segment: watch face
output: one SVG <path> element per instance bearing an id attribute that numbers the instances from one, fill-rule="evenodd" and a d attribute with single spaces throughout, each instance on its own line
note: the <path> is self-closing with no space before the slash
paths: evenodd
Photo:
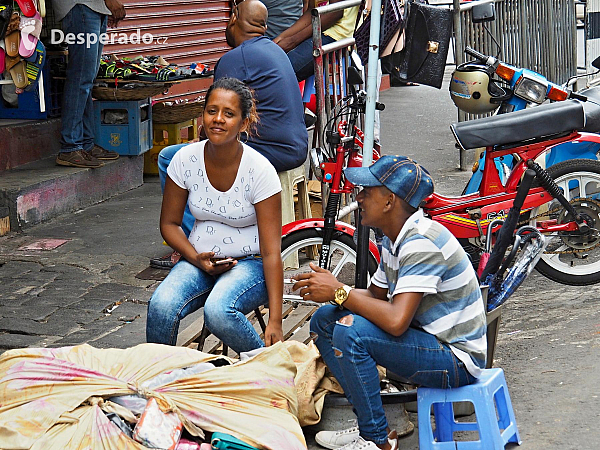
<path id="1" fill-rule="evenodd" d="M 347 295 L 346 291 L 342 288 L 338 288 L 335 292 L 335 299 L 336 303 L 341 304 L 347 299 Z"/>

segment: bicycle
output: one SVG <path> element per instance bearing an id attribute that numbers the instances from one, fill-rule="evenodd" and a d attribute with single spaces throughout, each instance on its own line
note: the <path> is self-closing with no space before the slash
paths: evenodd
<path id="1" fill-rule="evenodd" d="M 346 167 L 362 167 L 362 153 L 364 134 L 357 125 L 361 113 L 366 109 L 366 92 L 356 90 L 355 85 L 361 85 L 363 81 L 358 71 L 352 66 L 348 71 L 349 94 L 341 99 L 332 110 L 331 118 L 326 123 L 323 142 L 327 142 L 329 148 L 312 148 L 309 155 L 312 171 L 317 179 L 328 186 L 329 193 L 323 217 L 299 220 L 283 226 L 282 233 L 282 260 L 298 251 L 300 266 L 296 268 L 284 268 L 286 280 L 292 278 L 295 273 L 309 271 L 308 262 L 312 262 L 313 249 L 317 246 L 319 255 L 318 262 L 319 266 L 329 269 L 338 279 L 347 280 L 348 284 L 354 284 L 354 266 L 356 262 L 356 244 L 354 240 L 355 227 L 338 219 L 356 210 L 356 206 L 352 203 L 341 209 L 342 196 L 354 193 L 355 187 L 344 178 L 343 171 Z M 379 253 L 376 243 L 369 241 L 369 253 L 368 270 L 371 275 L 376 271 L 379 261 Z M 379 145 L 375 145 L 373 152 L 373 161 L 380 157 Z M 377 106 L 381 111 L 385 105 L 378 103 Z"/>

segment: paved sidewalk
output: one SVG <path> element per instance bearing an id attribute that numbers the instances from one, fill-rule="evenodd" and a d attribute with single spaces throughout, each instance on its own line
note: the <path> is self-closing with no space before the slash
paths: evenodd
<path id="1" fill-rule="evenodd" d="M 127 347 L 145 342 L 146 305 L 157 282 L 136 279 L 135 275 L 148 266 L 149 258 L 169 251 L 163 244 L 158 228 L 161 196 L 158 178 L 151 178 L 143 186 L 100 204 L 31 228 L 22 233 L 12 233 L 0 239 L 0 350 L 30 346 L 60 346 L 87 343 L 99 347 Z M 25 250 L 26 246 L 37 245 L 44 239 L 67 240 L 64 244 L 50 250 Z"/>

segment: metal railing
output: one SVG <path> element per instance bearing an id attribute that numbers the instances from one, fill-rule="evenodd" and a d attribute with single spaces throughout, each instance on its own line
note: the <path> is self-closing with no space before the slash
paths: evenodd
<path id="1" fill-rule="evenodd" d="M 488 28 L 501 47 L 503 60 L 511 64 L 533 70 L 542 74 L 554 83 L 562 84 L 571 76 L 577 73 L 577 39 L 574 1 L 560 0 L 495 0 L 496 20 L 487 24 Z M 462 62 L 464 58 L 463 48 L 468 45 L 486 54 L 497 55 L 497 47 L 481 24 L 472 23 L 470 8 L 463 5 L 460 12 L 462 34 L 456 36 L 457 62 Z"/>
<path id="2" fill-rule="evenodd" d="M 353 37 L 346 38 L 326 45 L 322 45 L 321 15 L 360 5 L 361 0 L 345 0 L 340 2 L 315 8 L 311 11 L 312 17 L 314 72 L 317 112 L 317 125 L 315 130 L 318 134 L 317 139 L 317 146 L 325 149 L 324 133 L 327 120 L 330 116 L 332 107 L 343 97 L 347 87 L 346 82 L 347 69 L 350 65 L 350 54 L 355 42 Z"/>

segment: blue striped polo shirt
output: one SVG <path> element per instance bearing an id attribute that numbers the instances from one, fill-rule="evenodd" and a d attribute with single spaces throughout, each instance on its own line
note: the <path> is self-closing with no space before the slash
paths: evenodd
<path id="1" fill-rule="evenodd" d="M 388 299 L 403 292 L 418 292 L 424 294 L 411 323 L 412 327 L 419 328 L 436 336 L 439 341 L 448 345 L 456 356 L 464 363 L 468 371 L 476 378 L 480 375 L 481 369 L 485 367 L 487 346 L 485 310 L 476 274 L 465 252 L 455 237 L 443 225 L 426 218 L 419 209 L 405 223 L 394 243 L 388 238 L 384 237 L 380 266 L 370 281 L 375 285 L 388 290 Z"/>

